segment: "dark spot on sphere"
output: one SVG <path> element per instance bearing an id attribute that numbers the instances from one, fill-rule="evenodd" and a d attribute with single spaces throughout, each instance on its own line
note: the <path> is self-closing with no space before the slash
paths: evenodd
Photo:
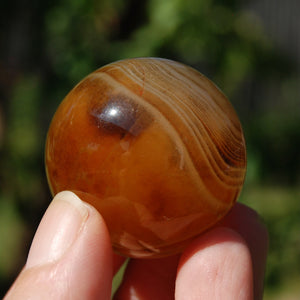
<path id="1" fill-rule="evenodd" d="M 148 127 L 152 120 L 151 116 L 146 111 L 143 107 L 137 104 L 129 98 L 122 95 L 114 95 L 109 97 L 107 101 L 101 104 L 101 106 L 97 106 L 91 109 L 90 114 L 94 124 L 102 131 L 108 134 L 119 134 L 122 138 L 129 134 L 133 136 L 137 136 Z"/>

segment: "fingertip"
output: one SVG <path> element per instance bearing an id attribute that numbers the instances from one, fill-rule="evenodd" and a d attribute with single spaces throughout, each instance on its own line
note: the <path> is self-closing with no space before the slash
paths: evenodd
<path id="1" fill-rule="evenodd" d="M 85 203 L 89 211 L 89 217 L 83 227 L 80 235 L 69 255 L 65 257 L 66 261 L 62 263 L 62 270 L 65 264 L 69 271 L 71 281 L 72 279 L 73 288 L 76 287 L 77 291 L 76 299 L 110 299 L 113 274 L 113 252 L 112 250 L 110 236 L 104 220 L 100 213 L 95 208 L 89 204 Z"/>
<path id="2" fill-rule="evenodd" d="M 96 209 L 82 201 L 73 193 L 68 192 L 64 192 L 58 194 L 50 205 L 40 224 L 32 244 L 26 266 L 19 276 L 7 295 L 7 299 L 20 299 L 17 295 L 23 295 L 25 299 L 99 299 L 110 299 L 112 279 L 113 257 L 109 234 L 103 219 Z"/>
<path id="3" fill-rule="evenodd" d="M 253 267 L 254 296 L 254 299 L 263 299 L 264 281 L 267 257 L 269 248 L 269 235 L 268 230 L 262 218 L 256 211 L 249 207 L 243 204 L 237 203 L 226 217 L 220 222 L 219 226 L 224 226 L 232 229 L 237 232 L 243 237 L 247 244 L 251 254 Z"/>
<path id="4" fill-rule="evenodd" d="M 25 267 L 26 269 L 50 263 L 61 258 L 61 257 L 69 248 L 77 238 L 81 229 L 88 218 L 90 209 L 73 193 L 66 191 L 56 195 L 46 211 L 39 225 L 32 242 Z"/>
<path id="5" fill-rule="evenodd" d="M 207 299 L 252 299 L 253 295 L 252 266 L 250 253 L 244 240 L 239 234 L 228 228 L 216 228 L 197 238 L 184 252 L 180 260 L 178 270 L 176 282 L 175 295 L 175 299 L 192 299 L 196 298 Z"/>
<path id="6" fill-rule="evenodd" d="M 126 268 L 123 280 L 113 299 L 115 300 L 120 299 L 142 299 L 146 300 L 159 299 L 169 300 L 174 299 L 174 294 L 176 273 L 179 257 L 176 255 L 164 258 L 156 259 L 144 259 L 140 260 L 136 259 L 131 259 Z"/>

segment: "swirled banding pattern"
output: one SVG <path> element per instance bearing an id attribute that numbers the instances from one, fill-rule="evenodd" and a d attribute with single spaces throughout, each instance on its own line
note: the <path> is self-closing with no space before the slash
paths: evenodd
<path id="1" fill-rule="evenodd" d="M 119 61 L 103 67 L 83 79 L 67 96 L 59 107 L 52 121 L 47 137 L 45 158 L 48 181 L 53 195 L 65 189 L 75 192 L 84 200 L 95 206 L 105 219 L 110 232 L 114 249 L 119 253 L 135 257 L 159 257 L 179 252 L 190 240 L 212 226 L 228 213 L 235 202 L 243 185 L 246 168 L 246 155 L 244 138 L 240 122 L 232 106 L 220 90 L 207 78 L 192 68 L 170 60 L 154 58 L 141 58 Z"/>

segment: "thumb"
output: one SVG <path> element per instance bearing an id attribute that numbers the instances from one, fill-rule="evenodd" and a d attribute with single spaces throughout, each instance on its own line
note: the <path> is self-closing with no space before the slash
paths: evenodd
<path id="1" fill-rule="evenodd" d="M 84 203 L 74 194 L 70 192 L 62 192 L 56 195 L 46 212 L 39 226 L 32 243 L 26 264 L 24 268 L 4 299 L 100 299 L 110 299 L 112 278 L 112 252 L 110 244 L 110 240 L 107 229 L 103 220 L 99 213 L 92 207 Z"/>

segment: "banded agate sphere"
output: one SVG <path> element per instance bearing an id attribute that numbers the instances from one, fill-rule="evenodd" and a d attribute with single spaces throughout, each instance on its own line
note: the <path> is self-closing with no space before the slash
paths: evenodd
<path id="1" fill-rule="evenodd" d="M 63 190 L 71 190 L 85 201 L 93 205 L 102 215 L 110 232 L 113 248 L 117 253 L 131 257 L 160 257 L 178 253 L 194 238 L 215 224 L 226 215 L 234 204 L 243 185 L 246 167 L 245 142 L 240 122 L 232 106 L 220 90 L 207 78 L 195 70 L 180 63 L 164 59 L 152 58 L 140 58 L 120 61 L 105 66 L 92 73 L 75 86 L 58 108 L 51 123 L 47 138 L 45 155 L 46 169 L 49 185 L 53 195 Z"/>

